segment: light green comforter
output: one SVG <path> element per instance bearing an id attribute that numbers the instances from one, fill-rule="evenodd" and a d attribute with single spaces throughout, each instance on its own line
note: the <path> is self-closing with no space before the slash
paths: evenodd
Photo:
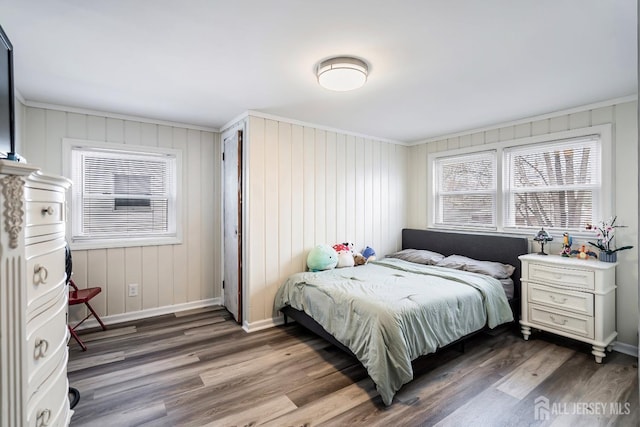
<path id="1" fill-rule="evenodd" d="M 278 289 L 275 300 L 276 311 L 287 305 L 305 312 L 354 353 L 366 369 L 386 405 L 391 404 L 395 392 L 413 378 L 412 360 L 429 353 L 487 325 L 491 328 L 513 320 L 505 293 L 499 281 L 488 276 L 451 269 L 414 264 L 397 259 L 388 258 L 362 266 L 294 274 Z"/>

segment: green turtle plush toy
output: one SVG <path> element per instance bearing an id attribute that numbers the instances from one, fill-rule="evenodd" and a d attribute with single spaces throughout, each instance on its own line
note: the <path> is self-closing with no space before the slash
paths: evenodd
<path id="1" fill-rule="evenodd" d="M 335 268 L 338 262 L 338 253 L 329 245 L 318 245 L 309 252 L 307 259 L 307 266 L 309 270 L 313 272 L 332 269 Z"/>

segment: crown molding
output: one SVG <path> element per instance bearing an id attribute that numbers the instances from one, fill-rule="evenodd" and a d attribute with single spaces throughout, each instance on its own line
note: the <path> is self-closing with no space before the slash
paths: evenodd
<path id="1" fill-rule="evenodd" d="M 284 122 L 294 125 L 297 125 L 305 127 L 310 127 L 321 130 L 332 132 L 379 141 L 399 145 L 408 146 L 406 142 L 382 138 L 350 131 L 342 129 L 330 127 L 318 124 L 296 120 L 263 112 L 252 110 L 248 110 L 245 114 L 245 116 L 250 116 L 262 118 L 269 120 Z"/>
<path id="2" fill-rule="evenodd" d="M 90 109 L 38 102 L 22 99 L 25 101 L 21 101 L 25 106 L 33 108 L 39 108 L 95 116 L 131 121 L 188 129 L 208 132 L 219 133 L 220 131 L 218 128 L 208 127 L 184 123 L 161 120 L 131 115 L 108 112 Z"/>
<path id="3" fill-rule="evenodd" d="M 220 128 L 220 132 L 221 134 L 228 130 L 230 128 L 234 126 L 241 121 L 248 117 L 249 113 L 249 111 L 245 111 L 231 120 L 226 123 Z"/>
<path id="4" fill-rule="evenodd" d="M 445 139 L 468 135 L 479 132 L 483 132 L 526 123 L 553 118 L 558 116 L 571 114 L 581 112 L 586 110 L 590 110 L 638 100 L 638 95 L 634 94 L 626 96 L 598 102 L 570 108 L 571 109 L 560 110 L 536 116 L 529 117 L 478 128 L 473 128 L 466 130 L 448 134 L 444 134 L 407 143 L 408 146 L 412 146 L 444 140 Z"/>

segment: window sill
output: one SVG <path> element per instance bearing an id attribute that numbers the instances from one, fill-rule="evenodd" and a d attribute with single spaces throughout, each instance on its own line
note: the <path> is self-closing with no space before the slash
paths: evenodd
<path id="1" fill-rule="evenodd" d="M 532 239 L 540 228 L 527 230 L 514 228 L 508 228 L 502 229 L 487 227 L 460 227 L 436 225 L 432 225 L 430 228 L 444 231 L 462 233 L 469 233 L 493 235 L 502 235 L 518 237 L 527 237 Z M 569 235 L 574 239 L 581 240 L 596 240 L 594 233 L 584 230 L 586 231 L 568 231 Z M 554 240 L 552 241 L 562 241 L 564 231 L 560 230 L 547 230 Z"/>

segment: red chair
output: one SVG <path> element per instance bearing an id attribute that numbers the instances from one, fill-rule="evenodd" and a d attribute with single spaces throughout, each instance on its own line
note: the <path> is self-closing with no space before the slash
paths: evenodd
<path id="1" fill-rule="evenodd" d="M 85 304 L 89 311 L 88 315 L 73 327 L 68 325 L 69 330 L 72 336 L 78 343 L 81 347 L 83 351 L 87 351 L 87 347 L 79 337 L 75 331 L 83 322 L 93 315 L 101 326 L 102 330 L 106 330 L 106 327 L 98 315 L 90 304 L 89 301 L 101 292 L 101 287 L 93 287 L 85 289 L 79 289 L 71 278 L 68 283 L 70 287 L 69 294 L 69 306 L 81 304 Z"/>

